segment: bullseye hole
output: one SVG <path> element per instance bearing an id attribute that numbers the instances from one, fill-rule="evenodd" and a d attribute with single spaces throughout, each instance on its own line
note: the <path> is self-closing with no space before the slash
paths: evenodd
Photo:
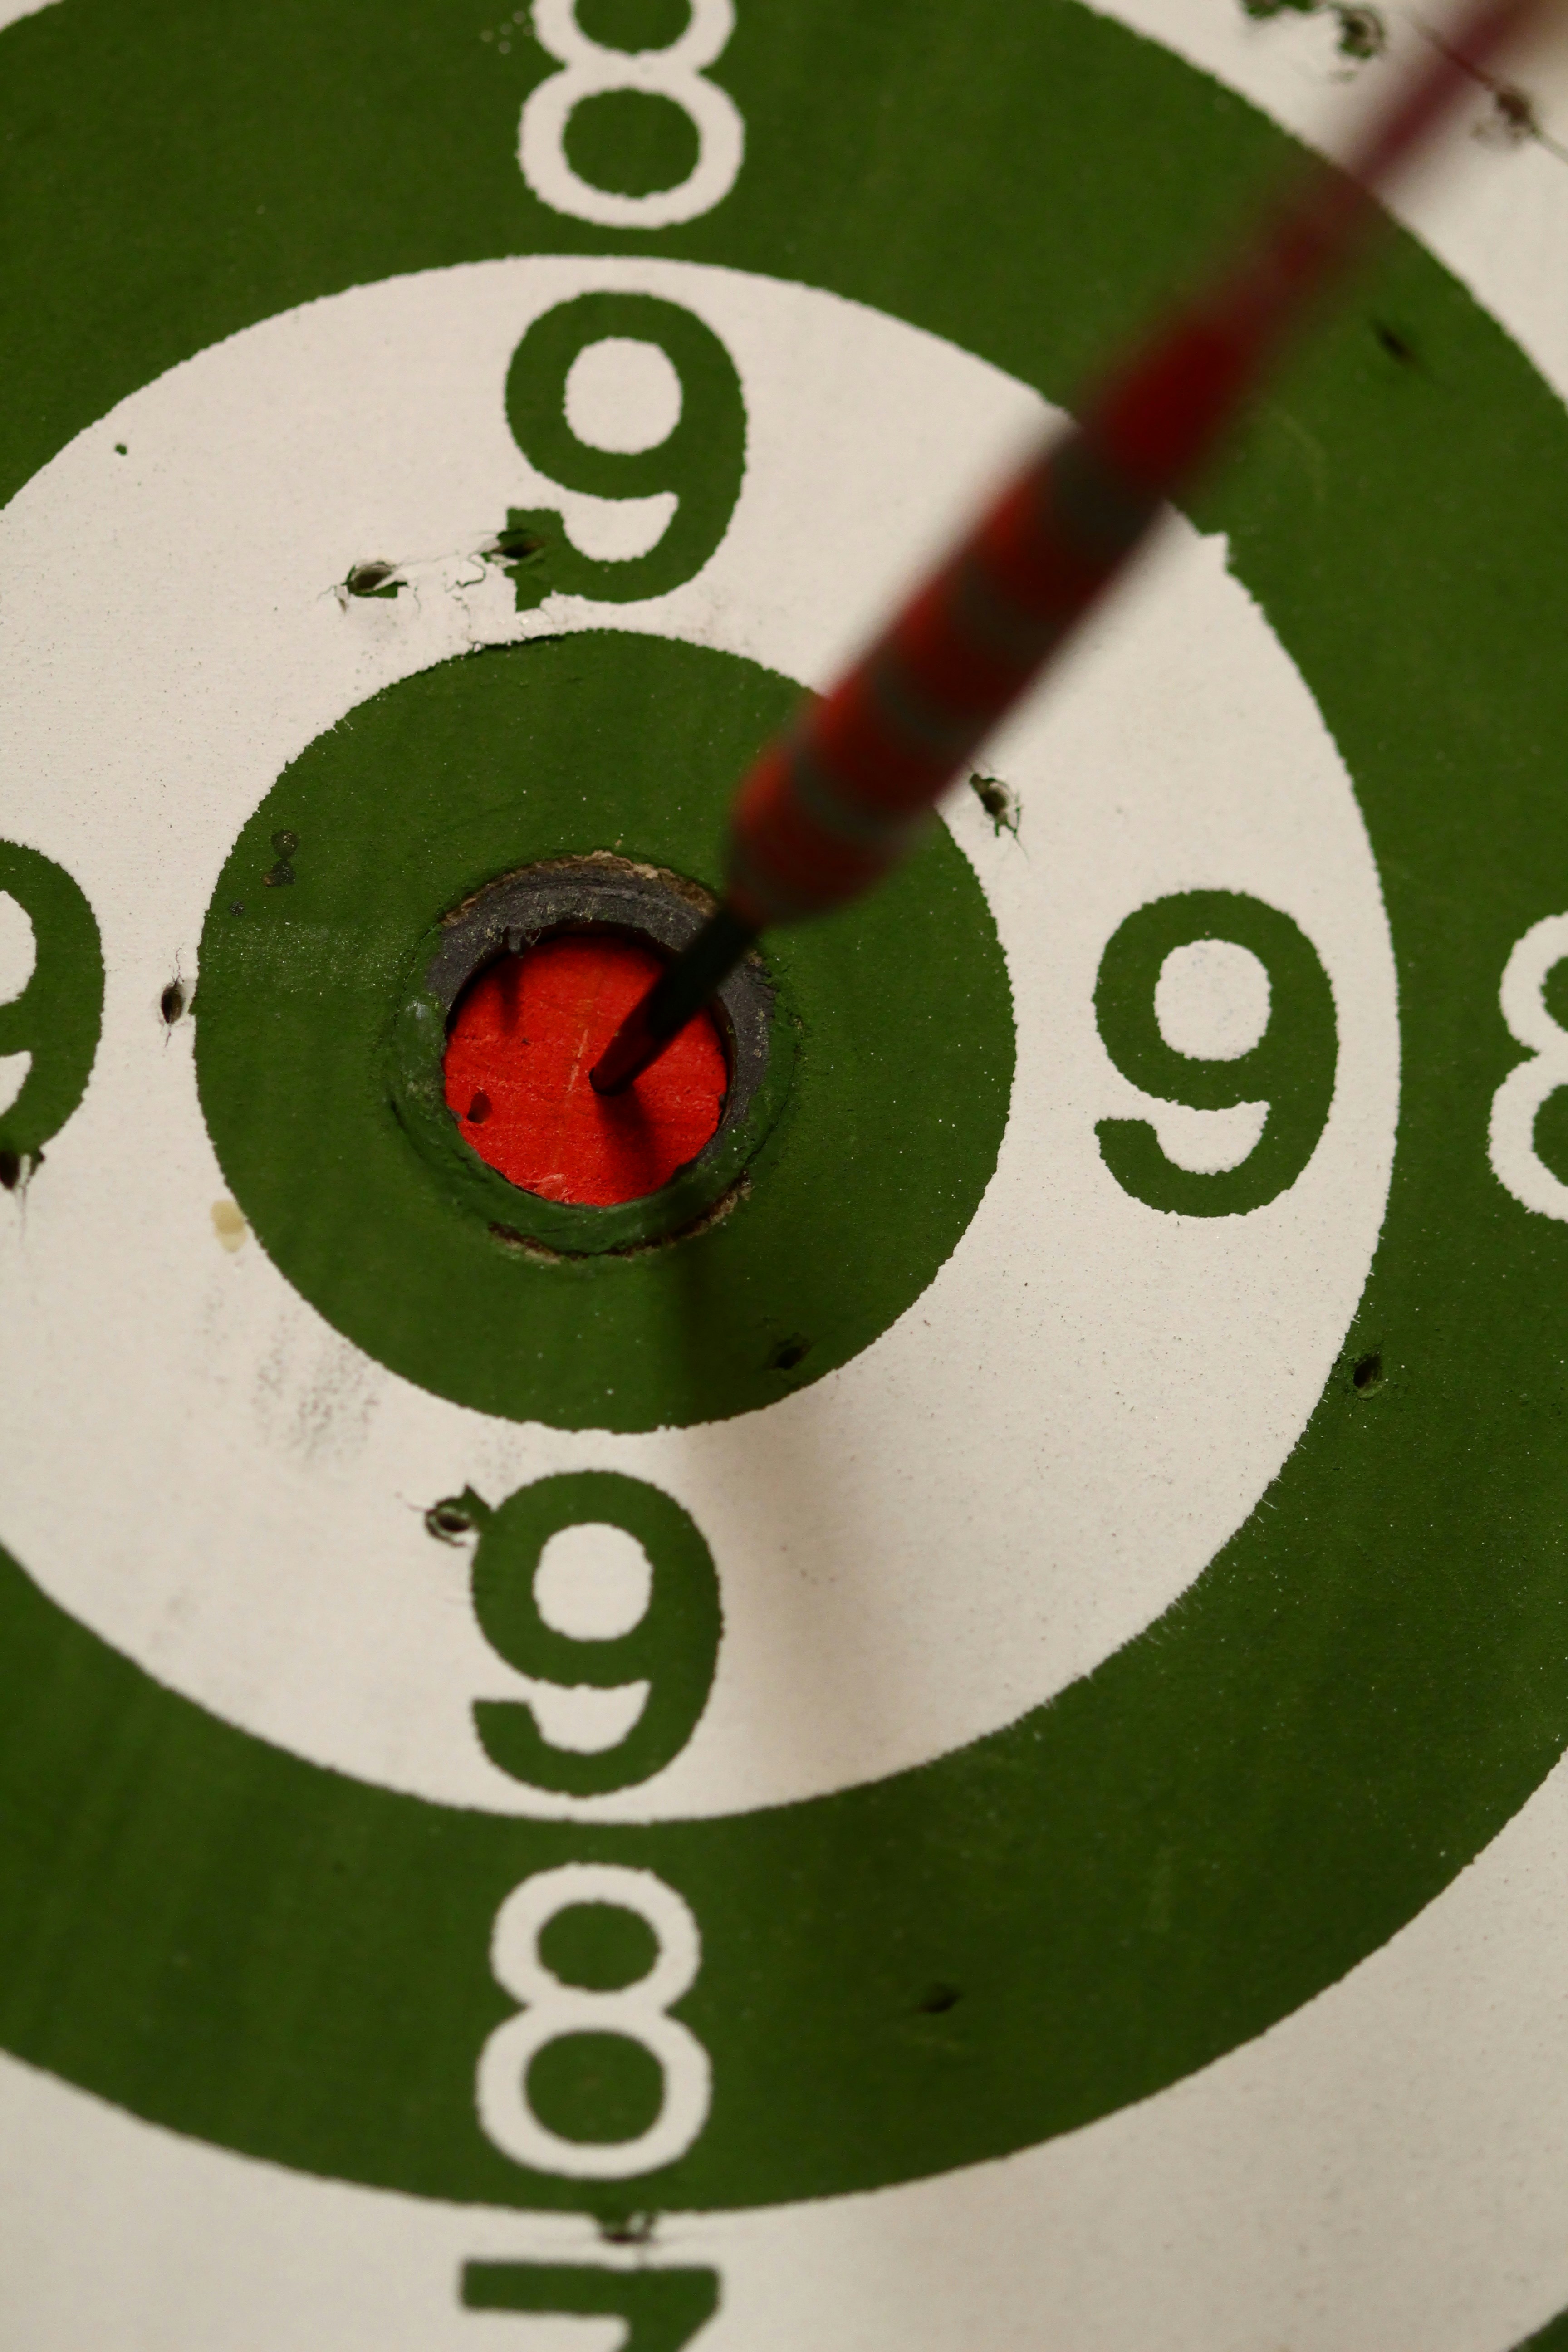
<path id="1" fill-rule="evenodd" d="M 731 1073 L 723 1038 L 708 1013 L 693 1021 L 654 1066 L 623 1094 L 607 1099 L 594 1093 L 588 1075 L 624 1017 L 664 970 L 664 957 L 647 941 L 606 929 L 566 933 L 490 962 L 463 990 L 450 1019 L 444 1064 L 445 1097 L 464 1138 L 479 1156 L 516 1186 L 552 1202 L 607 1206 L 639 1199 L 658 1191 L 702 1150 L 719 1127 Z"/>

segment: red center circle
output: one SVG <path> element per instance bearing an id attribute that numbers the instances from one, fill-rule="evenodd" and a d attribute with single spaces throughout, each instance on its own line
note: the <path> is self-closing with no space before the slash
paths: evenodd
<path id="1" fill-rule="evenodd" d="M 488 1163 L 519 1187 L 554 1202 L 607 1206 L 640 1198 L 658 1189 L 701 1150 L 718 1128 L 728 1083 L 727 1057 L 718 1029 L 706 1012 L 688 1025 L 655 1065 L 621 1095 L 605 1099 L 594 1092 L 588 1075 L 625 1016 L 665 968 L 658 952 L 642 942 L 605 931 L 565 935 L 491 963 L 468 984 L 454 1010 L 444 1060 L 445 1096 L 467 1141 Z"/>

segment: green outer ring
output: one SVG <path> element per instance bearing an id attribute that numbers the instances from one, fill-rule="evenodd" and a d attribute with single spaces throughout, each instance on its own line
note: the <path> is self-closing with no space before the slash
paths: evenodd
<path id="1" fill-rule="evenodd" d="M 1516 1054 L 1497 1010 L 1497 982 L 1512 940 L 1559 901 L 1568 858 L 1568 671 L 1552 655 L 1568 619 L 1568 422 L 1516 349 L 1429 257 L 1398 238 L 1377 278 L 1266 406 L 1242 459 L 1202 512 L 1300 667 L 1356 781 L 1384 889 L 1400 974 L 1405 1097 L 1385 1230 L 1344 1360 L 1261 1511 L 1167 1617 L 1042 1711 L 916 1773 L 749 1819 L 612 1829 L 480 1818 L 346 1781 L 229 1729 L 111 1653 L 13 1573 L 0 1590 L 5 1684 L 0 2039 L 18 2053 L 175 2127 L 291 2165 L 449 2198 L 551 2205 L 722 2206 L 836 2192 L 1002 2153 L 1147 2095 L 1283 2016 L 1389 1937 L 1492 1837 L 1557 1759 L 1568 1725 L 1560 1338 L 1568 1233 L 1513 1203 L 1486 1167 L 1486 1108 Z M 412 0 L 291 0 L 246 16 L 160 0 L 68 0 L 5 35 L 16 240 L 5 286 L 24 325 L 4 461 L 14 484 L 117 395 L 236 326 L 343 284 L 520 247 L 678 253 L 836 288 L 974 349 L 1060 400 L 1289 143 L 1171 55 L 1056 0 L 745 10 L 721 71 L 749 122 L 747 170 L 716 215 L 657 237 L 602 236 L 535 207 L 510 167 L 518 97 L 544 64 L 529 51 L 506 89 Z M 475 2052 L 507 2006 L 482 1966 L 489 1919 L 524 1872 L 597 1857 L 656 1869 L 703 1921 L 705 1967 L 680 2011 L 715 2058 L 713 2118 L 682 2163 L 616 2198 L 520 2174 L 479 2137 L 469 2091 Z M 1372 1346 L 1387 1377 L 1358 1398 L 1348 1364 Z M 963 1996 L 939 2018 L 920 1999 L 937 1979 Z M 1373 316 L 1395 323 L 1407 366 L 1368 331 Z"/>

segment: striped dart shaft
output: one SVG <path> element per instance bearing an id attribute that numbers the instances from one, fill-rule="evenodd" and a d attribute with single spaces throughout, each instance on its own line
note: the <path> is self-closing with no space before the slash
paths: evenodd
<path id="1" fill-rule="evenodd" d="M 762 756 L 740 787 L 731 818 L 726 904 L 627 1017 L 591 1075 L 598 1092 L 619 1092 L 653 1062 L 763 929 L 837 907 L 878 882 L 904 855 L 937 800 L 1100 596 L 1171 499 L 1199 476 L 1318 291 L 1356 257 L 1379 219 L 1373 194 L 1510 39 L 1563 0 L 1478 0 L 1471 19 L 1374 122 L 1342 173 L 1319 165 L 1231 270 L 1184 310 L 1087 404 L 1080 425 L 1030 461 L 855 667 Z"/>
<path id="2" fill-rule="evenodd" d="M 1079 434 L 1020 476 L 956 555 L 928 583 L 886 634 L 824 699 L 807 708 L 791 731 L 766 749 L 741 787 L 731 816 L 727 894 L 730 904 L 757 929 L 828 910 L 872 886 L 906 855 L 935 800 L 1031 681 L 1049 652 L 1092 602 L 1152 520 L 1159 500 L 1128 494 Z"/>
<path id="3" fill-rule="evenodd" d="M 1172 498 L 1200 475 L 1321 288 L 1354 260 L 1380 218 L 1371 193 L 1438 120 L 1473 73 L 1542 5 L 1542 0 L 1486 0 L 1453 53 L 1440 51 L 1371 133 L 1346 173 L 1318 165 L 1238 264 L 1169 323 L 1088 402 L 1079 426 L 1029 462 L 848 674 L 763 754 L 742 783 L 732 813 L 727 895 L 734 914 L 755 929 L 830 910 L 872 886 L 904 856 L 934 803 L 1090 609 Z"/>

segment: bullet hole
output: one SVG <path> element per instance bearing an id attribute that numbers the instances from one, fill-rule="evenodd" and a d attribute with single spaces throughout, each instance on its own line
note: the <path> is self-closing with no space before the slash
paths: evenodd
<path id="1" fill-rule="evenodd" d="M 930 1987 L 918 2002 L 917 2007 L 921 2013 L 928 2015 L 942 2015 L 952 2011 L 962 1998 L 960 1989 L 944 1982 L 938 1982 Z"/>
<path id="2" fill-rule="evenodd" d="M 1510 86 L 1492 83 L 1489 88 L 1491 104 L 1487 114 L 1476 127 L 1474 135 L 1483 143 L 1509 149 L 1542 138 L 1542 127 L 1532 101 L 1525 92 Z"/>
<path id="3" fill-rule="evenodd" d="M 160 1012 L 165 1024 L 172 1026 L 179 1020 L 185 1008 L 185 997 L 182 983 L 177 980 L 170 982 L 163 991 L 160 999 Z"/>
<path id="4" fill-rule="evenodd" d="M 1381 56 L 1387 47 L 1386 27 L 1378 11 L 1370 6 L 1360 5 L 1342 5 L 1333 9 L 1338 26 L 1337 47 L 1341 57 L 1361 62 Z"/>
<path id="5" fill-rule="evenodd" d="M 486 551 L 514 561 L 523 561 L 544 551 L 546 541 L 529 526 L 508 526 L 498 533 L 491 548 Z"/>
<path id="6" fill-rule="evenodd" d="M 0 1187 L 8 1192 L 15 1190 L 20 1179 L 22 1171 L 22 1157 L 11 1147 L 0 1147 Z"/>
<path id="7" fill-rule="evenodd" d="M 1398 331 L 1385 322 L 1375 320 L 1373 323 L 1373 331 L 1378 342 L 1385 353 L 1400 366 L 1412 366 L 1418 364 L 1418 354 L 1414 345 Z"/>
<path id="8" fill-rule="evenodd" d="M 767 1369 L 779 1371 L 791 1371 L 799 1366 L 810 1350 L 812 1343 L 807 1338 L 798 1334 L 790 1336 L 777 1344 L 767 1359 Z"/>
<path id="9" fill-rule="evenodd" d="M 994 778 L 975 773 L 970 776 L 970 785 L 993 824 L 994 832 L 997 836 L 1005 830 L 1017 839 L 1021 812 L 1016 796 L 1005 784 Z"/>
<path id="10" fill-rule="evenodd" d="M 474 1521 L 472 1513 L 460 1499 L 448 1497 L 437 1502 L 425 1513 L 425 1522 L 429 1534 L 447 1543 L 457 1542 L 472 1531 Z"/>
<path id="11" fill-rule="evenodd" d="M 395 578 L 396 567 L 384 561 L 376 560 L 356 564 L 351 568 L 342 584 L 348 594 L 357 597 L 395 596 L 399 583 Z"/>
<path id="12" fill-rule="evenodd" d="M 1274 19 L 1289 14 L 1313 16 L 1326 13 L 1333 18 L 1337 28 L 1337 49 L 1341 57 L 1358 63 L 1383 55 L 1387 46 L 1386 27 L 1380 11 L 1360 0 L 1331 0 L 1325 8 L 1325 0 L 1241 0 L 1243 13 L 1256 21 Z"/>
<path id="13" fill-rule="evenodd" d="M 299 847 L 299 836 L 292 831 L 281 830 L 271 835 L 270 845 L 277 854 L 276 864 L 263 875 L 263 883 L 269 887 L 290 885 L 297 879 L 290 859 Z"/>
<path id="14" fill-rule="evenodd" d="M 1383 1384 L 1384 1375 L 1383 1360 L 1379 1351 L 1372 1351 L 1359 1359 L 1353 1368 L 1352 1376 L 1353 1388 L 1359 1395 L 1366 1395 L 1374 1391 Z"/>
<path id="15" fill-rule="evenodd" d="M 489 1097 L 482 1089 L 473 1095 L 466 1117 L 470 1123 L 480 1124 L 489 1118 L 492 1107 Z"/>
<path id="16" fill-rule="evenodd" d="M 601 2237 L 608 2243 L 618 2245 L 644 2246 L 652 2242 L 658 2216 L 649 2211 L 638 2211 L 627 2215 L 603 2219 L 599 2224 Z"/>
<path id="17" fill-rule="evenodd" d="M 509 510 L 508 524 L 481 553 L 484 558 L 500 562 L 504 576 L 514 583 L 519 609 L 531 609 L 547 594 L 550 573 L 550 551 L 547 541 L 527 524 L 517 520 L 517 510 Z"/>
<path id="18" fill-rule="evenodd" d="M 1495 148 L 1515 148 L 1533 141 L 1561 160 L 1568 161 L 1568 148 L 1548 136 L 1532 100 L 1521 89 L 1500 82 L 1438 41 L 1437 47 L 1487 93 L 1489 103 L 1485 114 L 1473 127 L 1472 135 L 1482 143 Z"/>

